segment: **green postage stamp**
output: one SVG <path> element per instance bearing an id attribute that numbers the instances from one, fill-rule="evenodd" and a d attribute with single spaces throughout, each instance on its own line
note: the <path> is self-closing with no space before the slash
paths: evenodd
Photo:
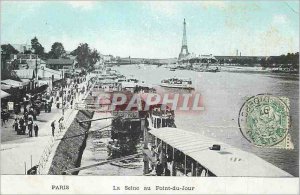
<path id="1" fill-rule="evenodd" d="M 291 138 L 289 133 L 290 121 L 290 117 L 289 113 L 290 107 L 289 99 L 286 97 L 277 97 L 272 95 L 266 94 L 260 94 L 250 98 L 245 102 L 240 110 L 239 115 L 239 127 L 241 132 L 245 138 L 256 146 L 261 147 L 269 147 L 278 148 L 293 149 L 294 147 L 291 141 Z"/>

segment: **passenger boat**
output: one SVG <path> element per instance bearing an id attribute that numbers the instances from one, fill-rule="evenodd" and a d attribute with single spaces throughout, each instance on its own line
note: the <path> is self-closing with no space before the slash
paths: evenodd
<path id="1" fill-rule="evenodd" d="M 217 73 L 215 72 L 220 72 L 220 68 L 216 66 L 212 67 L 204 66 L 193 66 L 193 70 L 195 70 L 197 72 L 212 72 Z"/>
<path id="2" fill-rule="evenodd" d="M 168 159 L 167 161 L 170 165 L 168 175 L 175 176 L 191 176 L 212 177 L 216 176 L 227 177 L 293 177 L 293 176 L 259 157 L 249 152 L 244 151 L 232 146 L 208 137 L 192 132 L 177 128 L 166 127 L 160 128 L 156 128 L 151 122 L 149 126 L 146 143 L 148 147 L 144 147 L 143 152 L 147 156 L 146 163 L 150 163 L 152 164 L 157 162 L 157 157 L 164 156 Z M 152 154 L 158 147 L 160 152 L 155 154 L 153 158 Z M 148 175 L 150 170 L 146 168 L 144 171 L 144 175 Z"/>
<path id="3" fill-rule="evenodd" d="M 141 81 L 133 76 L 134 75 L 130 75 L 130 76 L 123 79 L 122 80 L 120 83 L 121 83 L 122 87 L 122 88 L 126 89 L 124 88 L 129 89 L 133 92 L 133 89 L 138 86 L 141 86 L 145 84 L 144 81 Z"/>
<path id="4" fill-rule="evenodd" d="M 175 122 L 175 115 L 174 110 L 172 110 L 169 108 L 162 110 L 160 109 L 161 105 L 162 104 L 158 104 L 153 107 L 149 114 L 149 121 L 150 127 L 156 128 L 171 127 L 176 127 Z"/>
<path id="5" fill-rule="evenodd" d="M 190 89 L 194 89 L 193 85 L 192 87 L 192 83 L 191 79 L 183 79 L 175 78 L 172 78 L 168 79 L 162 80 L 160 86 L 169 88 L 173 88 Z"/>
<path id="6" fill-rule="evenodd" d="M 212 72 L 217 73 L 215 72 L 220 72 L 220 69 L 217 67 L 213 69 L 208 69 L 204 72 Z"/>

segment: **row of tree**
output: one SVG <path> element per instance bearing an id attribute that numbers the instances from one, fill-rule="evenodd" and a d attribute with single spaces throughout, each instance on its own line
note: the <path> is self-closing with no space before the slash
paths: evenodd
<path id="1" fill-rule="evenodd" d="M 76 56 L 76 60 L 77 62 L 76 66 L 79 68 L 83 68 L 89 71 L 94 69 L 94 65 L 100 60 L 100 53 L 95 49 L 91 49 L 87 43 L 81 43 L 77 48 L 70 53 L 71 55 Z M 51 50 L 47 53 L 42 45 L 35 36 L 31 41 L 31 48 L 30 50 L 26 50 L 25 49 L 24 54 L 37 54 L 40 58 L 44 60 L 51 59 L 69 58 L 66 52 L 62 43 L 58 42 L 53 43 L 51 47 Z M 14 48 L 11 44 L 3 44 L 5 45 L 1 45 L 1 53 L 4 61 L 5 61 L 9 59 L 11 54 L 16 54 L 20 53 L 19 51 Z"/>
<path id="2" fill-rule="evenodd" d="M 299 69 L 299 52 L 295 52 L 297 53 L 289 53 L 286 55 L 276 56 L 272 56 L 266 59 L 262 59 L 261 62 L 261 66 L 266 67 L 283 66 L 292 68 L 297 69 Z"/>
<path id="3" fill-rule="evenodd" d="M 260 65 L 263 67 L 276 67 L 283 66 L 292 68 L 297 69 L 299 69 L 299 52 L 295 52 L 297 53 L 289 53 L 286 55 L 274 56 L 266 57 L 260 58 L 262 57 L 238 57 L 231 59 L 221 59 L 218 61 L 222 64 L 228 63 L 229 64 L 238 64 L 247 66 L 251 66 Z"/>

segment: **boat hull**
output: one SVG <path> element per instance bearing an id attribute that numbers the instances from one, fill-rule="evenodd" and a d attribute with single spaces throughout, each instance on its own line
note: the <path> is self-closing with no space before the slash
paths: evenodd
<path id="1" fill-rule="evenodd" d="M 173 88 L 186 89 L 193 89 L 195 88 L 191 86 L 187 86 L 172 84 L 174 85 L 164 84 L 160 84 L 161 87 L 169 88 Z"/>

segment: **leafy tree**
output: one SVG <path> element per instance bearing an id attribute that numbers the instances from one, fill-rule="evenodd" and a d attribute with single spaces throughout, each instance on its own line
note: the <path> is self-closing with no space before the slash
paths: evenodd
<path id="1" fill-rule="evenodd" d="M 93 70 L 96 63 L 100 58 L 100 55 L 97 50 L 91 50 L 88 44 L 86 43 L 81 43 L 75 50 L 71 52 L 71 55 L 75 55 L 78 63 L 78 67 L 81 68 L 83 68 L 89 71 Z"/>
<path id="2" fill-rule="evenodd" d="M 55 42 L 55 44 L 54 42 L 51 48 L 51 52 L 50 50 L 48 57 L 51 58 L 57 59 L 63 57 L 66 53 L 66 52 L 63 45 L 61 45 L 63 44 L 59 42 Z"/>
<path id="3" fill-rule="evenodd" d="M 20 52 L 14 48 L 11 44 L 3 44 L 5 45 L 1 45 L 1 54 L 4 54 L 10 56 L 12 54 L 17 54 Z"/>
<path id="4" fill-rule="evenodd" d="M 34 37 L 31 41 L 31 46 L 33 50 L 33 54 L 34 53 L 40 56 L 44 56 L 45 52 L 44 54 L 44 48 L 39 42 L 37 38 L 38 37 Z"/>
<path id="5" fill-rule="evenodd" d="M 97 62 L 98 61 L 100 60 L 100 55 L 97 50 L 94 49 L 91 53 L 89 58 L 90 62 L 90 69 L 93 70 L 94 68 L 94 66 Z"/>
<path id="6" fill-rule="evenodd" d="M 10 56 L 14 54 L 18 54 L 20 52 L 14 48 L 11 44 L 3 44 L 5 45 L 1 45 L 1 77 L 2 79 L 9 78 L 10 72 L 15 66 L 15 62 L 13 60 L 13 65 L 14 67 L 12 67 L 12 62 L 8 62 L 8 59 L 9 61 L 11 57 Z"/>
<path id="7" fill-rule="evenodd" d="M 265 67 L 282 66 L 298 69 L 299 69 L 299 52 L 295 53 L 288 53 L 287 55 L 275 56 L 269 57 L 267 60 L 263 61 L 262 59 L 261 64 L 261 65 Z"/>
<path id="8" fill-rule="evenodd" d="M 16 60 L 9 62 L 7 61 L 10 59 L 10 55 L 19 53 L 13 46 L 9 44 L 4 44 L 6 45 L 1 45 L 1 80 L 10 79 L 21 81 L 20 80 L 17 76 L 13 70 L 18 68 L 18 65 Z"/>
<path id="9" fill-rule="evenodd" d="M 30 50 L 26 50 L 25 49 L 24 54 L 32 54 L 32 51 Z"/>
<path id="10" fill-rule="evenodd" d="M 91 52 L 89 47 L 87 43 L 82 44 L 82 43 L 72 52 L 71 53 L 72 55 L 76 55 L 76 59 L 78 63 L 78 66 L 81 68 L 88 68 L 89 64 L 89 58 L 90 52 Z"/>

